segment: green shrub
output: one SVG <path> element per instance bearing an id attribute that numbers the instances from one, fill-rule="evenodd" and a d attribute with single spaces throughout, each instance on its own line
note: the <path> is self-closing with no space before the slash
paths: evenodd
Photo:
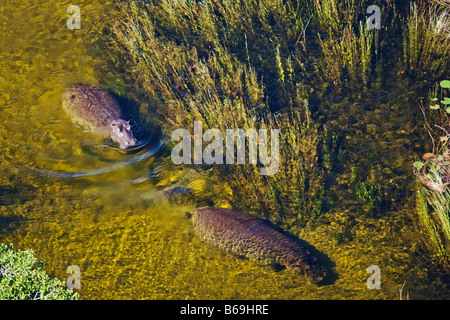
<path id="1" fill-rule="evenodd" d="M 79 299 L 79 295 L 70 289 L 66 289 L 63 282 L 58 279 L 49 277 L 44 270 L 44 260 L 37 261 L 32 250 L 20 251 L 22 250 L 14 250 L 13 245 L 0 244 L 0 299 L 7 300 L 74 300 Z"/>

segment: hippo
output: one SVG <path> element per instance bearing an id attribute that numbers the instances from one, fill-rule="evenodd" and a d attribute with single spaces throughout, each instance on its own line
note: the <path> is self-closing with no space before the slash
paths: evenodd
<path id="1" fill-rule="evenodd" d="M 194 230 L 199 237 L 227 252 L 246 257 L 250 260 L 261 264 L 280 265 L 303 275 L 313 284 L 317 284 L 325 278 L 325 267 L 319 264 L 316 257 L 311 254 L 305 247 L 295 240 L 274 228 L 269 223 L 254 216 L 230 209 L 224 208 L 203 207 L 189 212 L 193 222 Z"/>
<path id="2" fill-rule="evenodd" d="M 78 123 L 89 128 L 104 138 L 109 138 L 118 143 L 122 150 L 135 145 L 137 141 L 133 134 L 130 122 L 123 119 L 123 115 L 120 106 L 114 97 L 108 92 L 99 87 L 82 84 L 75 84 L 66 90 L 62 97 L 62 104 L 67 113 Z"/>

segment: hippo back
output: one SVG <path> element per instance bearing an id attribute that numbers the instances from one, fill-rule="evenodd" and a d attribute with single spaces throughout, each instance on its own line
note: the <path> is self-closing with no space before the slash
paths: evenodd
<path id="1" fill-rule="evenodd" d="M 272 264 L 276 263 L 304 274 L 311 278 L 321 279 L 324 275 L 324 268 L 318 265 L 317 260 L 304 246 L 274 228 L 266 222 L 251 215 L 229 209 L 221 208 L 211 208 L 207 207 L 193 211 L 192 216 L 194 229 L 200 237 L 209 242 L 228 252 L 244 256 L 256 262 L 267 264 Z"/>
<path id="2" fill-rule="evenodd" d="M 86 126 L 95 131 L 105 136 L 109 135 L 109 126 L 112 120 L 122 118 L 120 106 L 111 94 L 101 88 L 80 84 L 76 84 L 69 88 L 63 95 L 63 107 L 72 117 L 76 121 L 82 125 Z"/>

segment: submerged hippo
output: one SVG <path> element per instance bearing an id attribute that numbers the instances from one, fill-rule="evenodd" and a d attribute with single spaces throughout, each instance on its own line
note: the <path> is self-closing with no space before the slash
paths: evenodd
<path id="1" fill-rule="evenodd" d="M 63 108 L 80 124 L 86 126 L 104 138 L 110 137 L 113 141 L 118 142 L 122 150 L 135 145 L 137 141 L 134 136 L 129 121 L 124 120 L 120 107 L 118 103 L 111 94 L 101 88 L 82 84 L 75 84 L 64 93 L 62 99 Z"/>
<path id="2" fill-rule="evenodd" d="M 283 234 L 272 227 L 267 223 L 253 216 L 229 209 L 205 207 L 191 212 L 195 232 L 204 240 L 217 246 L 223 250 L 239 255 L 243 255 L 253 261 L 265 264 L 278 264 L 305 275 L 313 283 L 319 283 L 325 276 L 325 268 L 318 264 L 316 257 L 312 256 L 308 250 L 296 241 Z"/>

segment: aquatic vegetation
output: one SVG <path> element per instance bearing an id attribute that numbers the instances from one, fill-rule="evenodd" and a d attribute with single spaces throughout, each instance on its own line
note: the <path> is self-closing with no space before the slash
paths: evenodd
<path id="1" fill-rule="evenodd" d="M 436 4 L 429 5 L 424 7 L 419 10 L 416 4 L 412 2 L 409 16 L 405 24 L 403 34 L 403 59 L 404 65 L 408 74 L 418 76 L 426 74 L 432 78 L 437 79 L 446 73 L 450 67 L 450 60 L 449 56 L 450 48 L 449 26 L 450 22 L 450 8 Z"/>
<path id="2" fill-rule="evenodd" d="M 379 206 L 381 202 L 379 198 L 380 196 L 380 191 L 378 186 L 370 178 L 366 181 L 360 182 L 355 188 L 358 201 L 362 204 L 365 210 L 370 215 L 374 215 Z"/>
<path id="3" fill-rule="evenodd" d="M 361 79 L 365 85 L 367 85 L 372 67 L 372 61 L 375 55 L 374 46 L 374 33 L 378 31 L 372 31 L 368 29 L 367 25 L 360 22 L 358 32 L 354 31 L 351 25 L 345 28 L 341 37 L 337 38 L 331 37 L 326 40 L 321 40 L 320 44 L 324 55 L 324 60 L 325 64 L 322 68 L 328 79 L 343 81 L 350 76 L 357 84 Z"/>
<path id="4" fill-rule="evenodd" d="M 49 277 L 44 270 L 44 261 L 37 261 L 32 250 L 21 251 L 16 249 L 11 245 L 0 244 L 0 299 L 5 300 L 78 300 L 80 296 L 71 289 L 66 289 L 63 282 L 58 279 Z"/>
<path id="5" fill-rule="evenodd" d="M 417 161 L 413 164 L 418 183 L 417 208 L 418 217 L 422 226 L 431 245 L 431 251 L 435 252 L 441 261 L 448 266 L 450 265 L 450 191 L 449 187 L 450 183 L 450 150 L 448 146 L 448 113 L 450 113 L 450 109 L 447 107 L 450 103 L 444 92 L 450 90 L 450 81 L 442 80 L 430 96 L 430 108 L 426 114 L 431 115 L 428 120 L 433 122 L 440 131 L 433 131 L 430 125 L 428 125 L 430 135 L 433 140 L 434 149 L 432 153 L 426 153 L 423 157 L 423 161 Z"/>
<path id="6" fill-rule="evenodd" d="M 114 24 L 112 45 L 115 52 L 116 68 L 122 69 L 131 75 L 127 84 L 134 86 L 137 92 L 147 95 L 152 101 L 148 112 L 156 114 L 165 133 L 170 134 L 174 129 L 181 128 L 191 129 L 195 120 L 201 121 L 207 128 L 234 129 L 263 128 L 280 130 L 280 169 L 275 176 L 261 176 L 259 168 L 251 164 L 235 166 L 217 166 L 213 168 L 223 181 L 231 186 L 234 195 L 232 203 L 235 207 L 289 227 L 303 225 L 321 213 L 324 194 L 323 180 L 326 169 L 320 167 L 318 154 L 328 146 L 317 124 L 312 121 L 308 104 L 308 93 L 300 80 L 304 69 L 301 65 L 301 56 L 293 53 L 286 56 L 287 41 L 301 50 L 301 44 L 295 44 L 301 32 L 305 28 L 300 15 L 288 16 L 290 1 L 271 3 L 264 1 L 238 2 L 234 3 L 215 1 L 196 4 L 188 1 L 167 1 L 156 4 L 126 2 L 122 4 L 124 15 L 123 20 Z M 246 36 L 239 40 L 235 37 L 248 22 Z M 258 50 L 261 46 L 260 41 L 264 41 L 265 51 Z M 282 38 L 276 35 L 281 31 L 286 35 Z M 268 34 L 268 38 L 260 37 L 261 33 Z M 274 112 L 282 107 L 284 111 Z M 223 29 L 224 22 L 228 27 Z"/>
<path id="7" fill-rule="evenodd" d="M 342 244 L 350 241 L 353 240 L 354 236 L 351 231 L 352 230 L 346 229 L 342 229 L 344 230 L 336 231 L 334 238 L 338 244 Z"/>
<path id="8" fill-rule="evenodd" d="M 367 22 L 369 15 L 366 10 L 374 3 L 367 1 L 347 0 L 343 1 L 331 0 L 322 1 L 314 0 L 314 6 L 317 25 L 313 25 L 318 31 L 318 40 L 324 57 L 319 62 L 319 68 L 324 74 L 326 80 L 338 84 L 350 83 L 355 87 L 360 87 L 361 82 L 367 88 L 371 86 L 380 87 L 383 80 L 383 62 L 387 52 L 396 46 L 391 45 L 390 35 L 398 31 L 400 14 L 395 1 L 384 1 L 379 5 L 381 22 L 380 29 L 370 29 Z"/>
<path id="9" fill-rule="evenodd" d="M 432 24 L 431 25 L 433 32 L 439 35 L 443 38 L 450 38 L 450 3 L 439 3 L 439 5 L 435 5 L 430 8 L 430 12 L 431 20 Z"/>
<path id="10" fill-rule="evenodd" d="M 306 105 L 304 110 L 295 111 L 291 110 L 291 114 L 278 114 L 266 125 L 280 129 L 280 165 L 278 173 L 272 176 L 260 176 L 258 168 L 253 168 L 249 165 L 228 167 L 224 175 L 231 174 L 230 185 L 236 189 L 236 196 L 233 202 L 236 207 L 244 211 L 252 213 L 277 223 L 283 222 L 288 227 L 300 227 L 319 216 L 322 211 L 325 190 L 323 182 L 327 171 L 319 166 L 319 154 L 330 152 L 325 143 L 319 148 L 319 141 L 323 139 L 319 133 L 319 127 L 312 122 L 309 110 Z"/>
<path id="11" fill-rule="evenodd" d="M 325 0 L 327 1 L 314 0 L 314 6 L 318 21 L 324 30 L 328 31 L 330 36 L 334 36 L 341 33 L 345 28 L 351 26 L 358 18 L 358 13 L 364 12 L 365 4 L 364 6 L 365 1 L 346 0 L 342 1 L 336 0 Z"/>
<path id="12" fill-rule="evenodd" d="M 121 4 L 123 11 L 134 12 L 136 17 L 131 27 L 138 22 L 152 21 L 155 36 L 162 41 L 172 43 L 178 46 L 195 50 L 199 59 L 204 59 L 215 53 L 220 53 L 224 49 L 236 59 L 252 67 L 259 76 L 264 75 L 263 81 L 271 92 L 267 97 L 268 104 L 273 108 L 278 109 L 286 102 L 286 89 L 296 90 L 294 83 L 306 76 L 304 72 L 309 66 L 309 61 L 301 54 L 305 51 L 306 39 L 306 32 L 312 13 L 311 9 L 300 1 L 271 1 L 267 0 L 237 1 L 224 1 L 216 0 L 200 2 L 186 1 L 163 0 L 154 3 L 150 1 L 143 4 Z M 284 81 L 283 74 L 289 74 L 293 76 L 292 81 Z"/>
<path id="13" fill-rule="evenodd" d="M 450 80 L 442 80 L 434 86 L 433 90 L 430 91 L 428 95 L 428 102 L 426 107 L 421 107 L 425 120 L 425 128 L 427 129 L 428 133 L 432 140 L 433 144 L 433 150 L 430 152 L 439 154 L 445 152 L 448 148 L 447 146 L 449 133 L 447 124 L 449 120 L 450 108 Z M 418 163 L 417 166 L 423 166 L 423 163 Z"/>
<path id="14" fill-rule="evenodd" d="M 450 218 L 449 214 L 450 210 L 450 193 L 448 189 L 441 192 L 429 189 L 420 183 L 417 198 L 417 205 L 416 212 L 420 222 L 420 228 L 429 246 L 430 251 L 434 253 L 434 257 L 445 266 L 449 267 L 450 263 L 449 242 L 450 237 Z M 441 177 L 435 177 L 438 179 Z"/>

